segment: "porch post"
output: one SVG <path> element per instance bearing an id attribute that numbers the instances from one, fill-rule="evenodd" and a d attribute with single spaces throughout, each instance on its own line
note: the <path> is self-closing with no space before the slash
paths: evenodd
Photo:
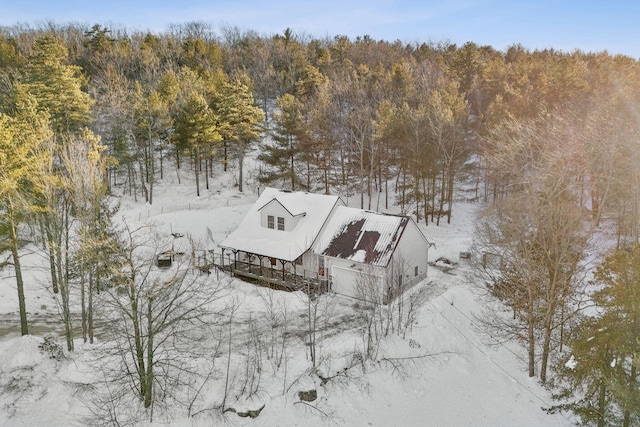
<path id="1" fill-rule="evenodd" d="M 262 278 L 263 274 L 262 269 L 262 264 L 263 256 L 261 255 L 257 255 L 257 256 L 259 260 L 259 274 Z"/>
<path id="2" fill-rule="evenodd" d="M 297 270 L 295 262 L 295 260 L 292 265 L 293 265 L 293 271 L 294 271 L 293 276 L 293 280 L 294 286 L 297 282 Z"/>
<path id="3" fill-rule="evenodd" d="M 234 255 L 234 262 L 232 268 L 231 266 L 232 275 L 233 273 L 233 272 L 237 266 L 237 256 L 238 250 L 234 250 L 236 249 L 232 250 Z"/>

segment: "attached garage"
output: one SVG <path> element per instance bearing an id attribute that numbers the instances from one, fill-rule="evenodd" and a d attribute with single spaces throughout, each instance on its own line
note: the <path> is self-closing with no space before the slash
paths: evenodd
<path id="1" fill-rule="evenodd" d="M 380 276 L 369 273 L 366 273 L 361 270 L 336 266 L 334 265 L 331 270 L 332 284 L 332 289 L 334 293 L 357 298 L 362 298 L 364 293 L 361 287 L 370 284 L 381 284 L 384 279 Z"/>
<path id="2" fill-rule="evenodd" d="M 314 246 L 313 251 L 319 254 L 319 263 L 331 273 L 330 282 L 335 293 L 357 298 L 386 300 L 402 291 L 406 287 L 423 279 L 426 275 L 428 256 L 428 242 L 413 220 L 406 216 L 390 215 L 341 206 L 337 209 Z"/>

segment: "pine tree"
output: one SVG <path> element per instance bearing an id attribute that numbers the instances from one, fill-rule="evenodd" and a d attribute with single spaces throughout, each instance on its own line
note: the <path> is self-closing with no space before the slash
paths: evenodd
<path id="1" fill-rule="evenodd" d="M 238 191 L 243 192 L 243 168 L 244 158 L 252 143 L 258 140 L 262 131 L 261 123 L 265 117 L 264 112 L 256 105 L 249 85 L 242 82 L 249 79 L 246 75 L 224 84 L 221 89 L 214 98 L 213 107 L 218 117 L 218 126 L 226 147 L 226 141 L 233 142 L 232 150 L 236 155 L 238 162 Z M 227 161 L 226 155 L 224 161 Z"/>
<path id="2" fill-rule="evenodd" d="M 91 120 L 90 109 L 92 101 L 88 94 L 82 90 L 83 80 L 80 68 L 69 64 L 69 56 L 67 47 L 64 41 L 52 35 L 45 35 L 36 39 L 33 45 L 33 50 L 27 61 L 24 87 L 37 101 L 37 110 L 48 115 L 50 126 L 54 133 L 55 142 L 48 149 L 52 158 L 50 162 L 40 164 L 39 179 L 36 187 L 40 226 L 47 247 L 53 291 L 57 293 L 59 288 L 63 290 L 62 304 L 64 308 L 68 301 L 69 253 L 68 255 L 71 204 L 64 189 L 64 176 L 66 172 L 61 166 L 60 157 L 69 152 L 66 144 L 73 136 L 81 133 Z M 72 340 L 67 342 L 71 350 Z"/>
<path id="3" fill-rule="evenodd" d="M 36 39 L 33 48 L 33 54 L 29 57 L 26 73 L 26 83 L 30 93 L 34 95 L 38 101 L 38 109 L 49 113 L 52 128 L 58 138 L 68 133 L 78 132 L 91 121 L 90 110 L 92 101 L 88 94 L 82 91 L 82 82 L 81 71 L 79 67 L 67 64 L 68 56 L 67 48 L 63 41 L 49 35 Z"/>
<path id="4" fill-rule="evenodd" d="M 175 123 L 175 142 L 188 149 L 194 154 L 194 166 L 196 182 L 196 192 L 198 197 L 200 194 L 200 185 L 199 176 L 201 157 L 202 152 L 208 150 L 212 150 L 215 144 L 221 140 L 221 136 L 216 125 L 216 118 L 214 112 L 210 109 L 204 96 L 195 91 L 191 91 L 180 108 Z"/>
<path id="5" fill-rule="evenodd" d="M 304 140 L 306 131 L 303 125 L 301 109 L 301 103 L 292 95 L 286 94 L 275 101 L 279 111 L 274 114 L 275 127 L 271 133 L 275 144 L 265 144 L 259 159 L 267 165 L 268 170 L 264 172 L 260 179 L 261 182 L 266 183 L 282 180 L 284 186 L 288 180 L 291 191 L 295 190 L 299 180 L 296 174 L 296 159 L 300 152 L 300 142 Z"/>
<path id="6" fill-rule="evenodd" d="M 601 288 L 593 294 L 593 300 L 601 312 L 599 316 L 585 318 L 576 329 L 576 335 L 571 344 L 572 352 L 570 362 L 565 361 L 558 368 L 563 387 L 557 397 L 565 402 L 552 409 L 568 409 L 579 415 L 585 424 L 601 426 L 609 425 L 632 426 L 640 423 L 640 383 L 638 379 L 638 368 L 640 358 L 640 246 L 636 244 L 628 249 L 617 251 L 605 259 L 595 272 L 593 283 Z M 581 394 L 578 398 L 574 398 L 577 389 Z"/>
<path id="7" fill-rule="evenodd" d="M 42 149 L 51 137 L 47 115 L 37 111 L 37 104 L 34 99 L 26 94 L 21 86 L 15 92 L 15 109 L 12 117 L 0 113 L 0 241 L 4 240 L 11 253 L 12 263 L 15 271 L 22 335 L 28 334 L 28 328 L 23 280 L 19 252 L 20 247 L 19 228 L 36 209 L 32 195 L 33 182 L 40 170 L 39 163 L 51 161 L 47 155 L 47 151 Z"/>

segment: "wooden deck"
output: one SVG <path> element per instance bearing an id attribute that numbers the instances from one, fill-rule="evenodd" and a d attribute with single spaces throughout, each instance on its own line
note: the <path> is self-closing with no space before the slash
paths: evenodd
<path id="1" fill-rule="evenodd" d="M 245 262 L 236 261 L 224 266 L 218 265 L 214 266 L 230 273 L 235 277 L 240 278 L 248 282 L 277 289 L 291 291 L 301 290 L 310 294 L 321 294 L 327 291 L 327 281 L 311 275 L 302 275 L 292 274 L 286 270 L 271 268 L 254 264 L 250 264 Z"/>

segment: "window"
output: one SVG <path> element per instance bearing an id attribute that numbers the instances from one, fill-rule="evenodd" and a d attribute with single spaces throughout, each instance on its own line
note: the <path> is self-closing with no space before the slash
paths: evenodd
<path id="1" fill-rule="evenodd" d="M 283 231 L 285 230 L 284 219 L 283 217 L 278 217 L 278 230 Z M 273 228 L 272 226 L 271 228 Z"/>
<path id="2" fill-rule="evenodd" d="M 418 275 L 418 270 L 419 272 L 418 266 L 415 266 L 414 272 L 414 276 L 417 277 Z"/>
<path id="3" fill-rule="evenodd" d="M 303 257 L 302 256 L 298 257 L 295 261 L 295 264 L 298 265 L 303 265 Z"/>
<path id="4" fill-rule="evenodd" d="M 270 215 L 268 215 L 267 218 L 267 227 L 271 229 L 274 229 L 274 216 Z"/>
<path id="5" fill-rule="evenodd" d="M 277 265 L 276 264 L 276 259 L 274 258 L 270 258 L 270 264 L 273 266 Z"/>

